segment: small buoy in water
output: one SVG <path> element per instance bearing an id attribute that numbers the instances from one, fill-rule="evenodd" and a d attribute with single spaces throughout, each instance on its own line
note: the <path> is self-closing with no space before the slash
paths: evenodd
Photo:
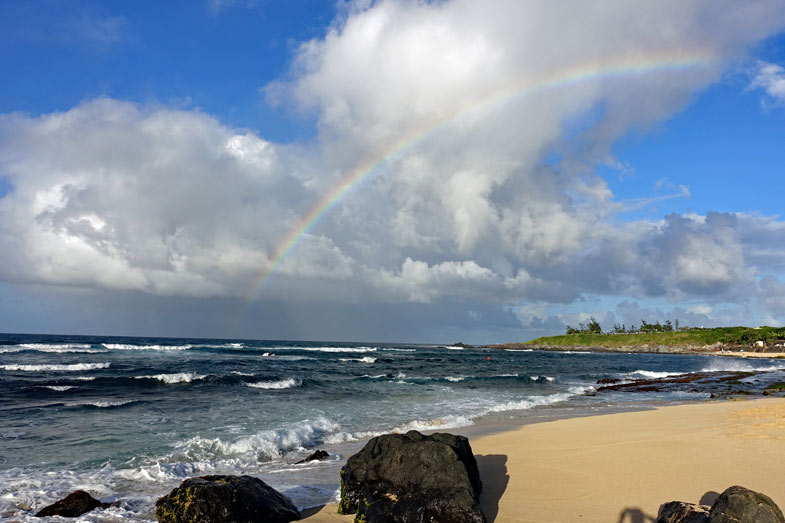
<path id="1" fill-rule="evenodd" d="M 491 359 L 492 358 L 488 356 L 487 358 L 486 356 L 486 361 L 490 361 Z"/>

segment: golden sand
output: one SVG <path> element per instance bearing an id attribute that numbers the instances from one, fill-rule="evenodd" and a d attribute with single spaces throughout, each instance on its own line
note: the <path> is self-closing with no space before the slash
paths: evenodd
<path id="1" fill-rule="evenodd" d="M 738 484 L 767 494 L 783 509 L 785 502 L 785 399 L 761 399 L 750 401 L 726 401 L 666 407 L 657 410 L 568 419 L 528 425 L 512 431 L 476 438 L 470 442 L 477 457 L 484 488 L 480 502 L 490 522 L 564 522 L 643 523 L 655 521 L 660 504 L 673 500 L 711 504 L 718 493 L 730 486 Z M 306 522 L 352 521 L 354 516 L 338 516 L 334 504 L 309 512 Z"/>

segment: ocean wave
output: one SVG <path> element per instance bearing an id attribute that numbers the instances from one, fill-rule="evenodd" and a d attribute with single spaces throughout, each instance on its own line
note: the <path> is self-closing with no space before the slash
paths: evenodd
<path id="1" fill-rule="evenodd" d="M 293 349 L 307 351 L 335 353 L 345 352 L 354 353 L 360 353 L 375 352 L 379 349 L 372 347 L 280 347 L 284 349 Z"/>
<path id="2" fill-rule="evenodd" d="M 464 376 L 460 376 L 456 377 L 452 376 L 446 376 L 444 379 L 451 382 L 458 382 L 462 381 L 467 378 Z"/>
<path id="3" fill-rule="evenodd" d="M 781 370 L 785 370 L 785 362 L 779 361 L 774 361 L 764 364 L 761 362 L 754 362 L 732 358 L 720 357 L 712 360 L 709 364 L 698 372 L 720 372 L 724 371 L 731 372 L 755 372 Z"/>
<path id="4" fill-rule="evenodd" d="M 509 352 L 532 352 L 535 350 L 533 349 L 503 349 L 504 351 Z"/>
<path id="5" fill-rule="evenodd" d="M 238 371 L 233 371 L 230 373 L 240 376 L 251 377 L 255 376 L 255 374 Z"/>
<path id="6" fill-rule="evenodd" d="M 0 347 L 0 353 L 14 353 L 24 351 L 32 351 L 50 353 L 102 353 L 107 351 L 94 349 L 88 344 L 74 344 L 70 343 L 56 344 L 28 343 L 4 346 Z"/>
<path id="7" fill-rule="evenodd" d="M 567 392 L 563 392 L 542 396 L 529 396 L 525 399 L 507 402 L 491 407 L 487 412 L 499 412 L 517 410 L 528 410 L 538 406 L 547 406 L 562 402 L 579 395 L 596 390 L 594 386 L 578 386 L 569 388 Z"/>
<path id="8" fill-rule="evenodd" d="M 168 384 L 189 383 L 193 381 L 201 380 L 207 377 L 206 375 L 202 375 L 191 372 L 183 372 L 181 373 L 161 374 L 153 375 L 135 376 L 136 379 L 154 379 L 162 382 Z"/>
<path id="9" fill-rule="evenodd" d="M 344 362 L 357 362 L 370 364 L 374 363 L 378 359 L 371 357 L 369 357 L 365 356 L 367 357 L 357 358 L 359 359 L 351 358 L 340 358 L 339 361 Z"/>
<path id="10" fill-rule="evenodd" d="M 641 377 L 651 379 L 655 379 L 666 378 L 672 376 L 678 375 L 685 374 L 684 372 L 678 372 L 656 371 L 641 370 L 637 370 L 626 374 L 630 377 Z"/>
<path id="11" fill-rule="evenodd" d="M 39 387 L 44 388 L 59 392 L 61 392 L 76 388 L 76 386 L 72 385 L 55 386 L 49 385 L 44 385 Z"/>
<path id="12" fill-rule="evenodd" d="M 128 405 L 134 403 L 136 403 L 140 400 L 127 400 L 105 401 L 100 400 L 96 401 L 89 401 L 75 402 L 66 404 L 67 407 L 85 407 L 108 408 L 118 407 Z"/>
<path id="13" fill-rule="evenodd" d="M 101 344 L 108 349 L 117 350 L 146 350 L 169 351 L 178 351 L 187 350 L 193 348 L 193 345 L 138 345 L 128 344 L 106 343 Z"/>
<path id="14" fill-rule="evenodd" d="M 411 430 L 424 431 L 449 429 L 469 426 L 474 424 L 473 420 L 465 416 L 451 415 L 446 417 L 429 420 L 415 420 L 394 428 L 390 431 L 393 433 L 405 433 Z"/>
<path id="15" fill-rule="evenodd" d="M 293 378 L 289 378 L 284 380 L 274 381 L 270 381 L 250 383 L 246 383 L 246 386 L 254 388 L 264 389 L 279 390 L 298 387 L 302 386 L 302 380 Z"/>
<path id="16" fill-rule="evenodd" d="M 530 377 L 531 380 L 537 382 L 551 382 L 555 381 L 555 377 L 545 376 L 539 376 L 535 375 Z"/>
<path id="17" fill-rule="evenodd" d="M 407 349 L 401 348 L 383 348 L 380 350 L 384 351 L 403 352 L 416 352 L 416 349 L 411 349 L 405 348 Z"/>
<path id="18" fill-rule="evenodd" d="M 455 346 L 443 346 L 443 348 L 450 350 L 464 350 L 465 347 Z"/>
<path id="19" fill-rule="evenodd" d="M 198 436 L 179 442 L 175 446 L 182 454 L 191 460 L 205 460 L 229 457 L 245 457 L 260 462 L 269 461 L 273 459 L 280 458 L 283 454 L 294 451 L 301 451 L 322 443 L 327 435 L 338 431 L 339 425 L 325 418 L 314 420 L 306 420 L 295 426 L 273 430 L 268 430 L 252 435 L 239 438 L 233 441 L 226 441 L 220 438 L 206 438 Z"/>
<path id="20" fill-rule="evenodd" d="M 457 415 L 449 415 L 444 417 L 427 420 L 414 420 L 394 427 L 388 430 L 378 431 L 366 431 L 348 432 L 344 431 L 336 432 L 325 437 L 324 444 L 334 445 L 366 439 L 390 433 L 402 434 L 412 430 L 424 431 L 441 430 L 464 427 L 473 425 L 474 421 L 468 417 Z"/>
<path id="21" fill-rule="evenodd" d="M 67 364 L 50 364 L 28 365 L 18 364 L 0 365 L 0 369 L 8 371 L 41 372 L 64 372 L 85 371 L 109 368 L 111 364 L 108 362 L 103 363 L 89 363 Z"/>

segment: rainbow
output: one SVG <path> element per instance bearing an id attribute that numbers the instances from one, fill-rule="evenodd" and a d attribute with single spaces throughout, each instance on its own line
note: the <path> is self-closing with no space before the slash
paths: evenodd
<path id="1" fill-rule="evenodd" d="M 259 295 L 265 284 L 278 267 L 296 247 L 305 234 L 345 196 L 383 166 L 457 119 L 485 110 L 489 110 L 519 98 L 529 96 L 539 92 L 578 84 L 592 80 L 664 72 L 676 72 L 700 67 L 708 68 L 716 64 L 706 52 L 681 52 L 677 54 L 637 56 L 628 56 L 618 60 L 586 63 L 540 76 L 526 79 L 506 89 L 500 90 L 465 104 L 459 110 L 403 135 L 384 148 L 365 158 L 350 171 L 328 192 L 316 204 L 278 244 L 268 262 L 255 279 L 247 296 L 249 302 Z"/>

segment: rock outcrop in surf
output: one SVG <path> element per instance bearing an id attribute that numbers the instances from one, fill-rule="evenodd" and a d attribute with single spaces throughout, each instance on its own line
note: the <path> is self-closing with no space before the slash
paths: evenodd
<path id="1" fill-rule="evenodd" d="M 82 490 L 76 490 L 64 498 L 42 509 L 35 514 L 36 517 L 48 517 L 55 516 L 76 518 L 97 508 L 105 508 L 111 505 L 108 503 L 103 503 L 93 497 L 88 493 Z"/>
<path id="2" fill-rule="evenodd" d="M 222 523 L 230 521 L 237 523 L 251 523 L 259 521 L 270 523 L 286 523 L 300 519 L 300 514 L 291 500 L 259 479 L 251 476 L 211 475 L 187 479 L 169 493 L 156 501 L 155 513 L 159 523 L 181 523 L 197 521 L 201 523 Z"/>

